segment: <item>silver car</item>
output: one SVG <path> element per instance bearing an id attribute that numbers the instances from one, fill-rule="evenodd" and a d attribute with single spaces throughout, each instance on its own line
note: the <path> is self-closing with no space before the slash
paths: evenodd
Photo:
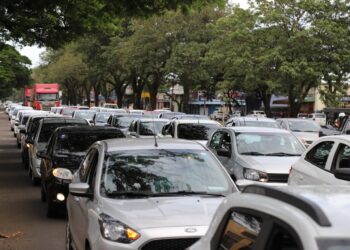
<path id="1" fill-rule="evenodd" d="M 207 145 L 212 152 L 216 155 L 231 175 L 240 189 L 252 184 L 263 183 L 271 185 L 287 185 L 288 177 L 291 166 L 297 161 L 305 149 L 298 139 L 288 131 L 281 129 L 254 127 L 225 127 L 217 130 L 212 136 Z"/>
<path id="2" fill-rule="evenodd" d="M 67 249 L 86 249 L 107 250 L 112 249 L 125 250 L 138 249 L 142 250 L 155 249 L 185 249 L 194 243 L 205 234 L 217 208 L 225 196 L 238 191 L 228 174 L 213 154 L 200 144 L 191 141 L 168 139 L 159 139 L 157 143 L 151 138 L 139 140 L 131 139 L 122 139 L 108 140 L 95 143 L 88 152 L 78 171 L 74 174 L 70 189 L 70 194 L 67 199 L 68 220 L 67 229 Z"/>

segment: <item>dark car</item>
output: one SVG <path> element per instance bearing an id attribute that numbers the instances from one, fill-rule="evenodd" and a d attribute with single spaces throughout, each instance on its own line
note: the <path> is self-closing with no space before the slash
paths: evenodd
<path id="1" fill-rule="evenodd" d="M 73 174 L 79 167 L 81 162 L 84 158 L 86 152 L 91 145 L 97 141 L 114 138 L 125 138 L 124 134 L 118 129 L 110 127 L 83 127 L 70 126 L 66 127 L 57 128 L 53 133 L 48 144 L 47 151 L 37 155 L 42 159 L 40 167 L 41 179 L 41 197 L 42 201 L 47 201 L 47 217 L 55 217 L 61 212 L 65 212 L 66 198 L 68 194 L 68 186 L 71 181 Z"/>
<path id="2" fill-rule="evenodd" d="M 93 119 L 92 125 L 97 126 L 103 126 L 107 125 L 107 122 L 110 116 L 113 115 L 113 112 L 96 112 L 94 115 L 92 121 Z"/>
<path id="3" fill-rule="evenodd" d="M 117 128 L 124 132 L 124 134 L 126 134 L 129 128 L 131 123 L 135 120 L 142 118 L 144 116 L 138 115 L 119 114 L 118 114 L 110 116 L 107 122 L 107 126 L 112 126 Z"/>

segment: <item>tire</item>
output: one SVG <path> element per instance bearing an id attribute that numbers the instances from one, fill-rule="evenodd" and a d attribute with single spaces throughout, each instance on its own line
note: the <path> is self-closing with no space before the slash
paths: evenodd
<path id="1" fill-rule="evenodd" d="M 54 218 L 58 217 L 58 210 L 56 204 L 54 204 L 54 203 L 48 196 L 48 194 L 46 199 L 47 201 L 47 217 L 50 218 Z"/>
<path id="2" fill-rule="evenodd" d="M 41 200 L 42 202 L 46 202 L 46 197 L 47 199 L 46 194 L 44 190 L 43 185 L 41 185 Z"/>
<path id="3" fill-rule="evenodd" d="M 72 239 L 70 230 L 68 221 L 67 223 L 66 230 L 66 250 L 73 250 L 72 243 Z"/>
<path id="4" fill-rule="evenodd" d="M 11 131 L 14 131 L 14 128 L 11 127 Z"/>

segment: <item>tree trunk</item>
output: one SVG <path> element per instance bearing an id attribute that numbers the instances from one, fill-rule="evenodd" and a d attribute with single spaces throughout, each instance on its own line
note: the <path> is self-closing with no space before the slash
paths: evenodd
<path id="1" fill-rule="evenodd" d="M 94 86 L 94 93 L 95 105 L 96 107 L 99 106 L 99 97 L 100 91 L 98 86 Z"/>
<path id="2" fill-rule="evenodd" d="M 122 87 L 120 88 L 118 84 L 118 87 L 115 87 L 115 90 L 117 98 L 117 104 L 119 108 L 122 108 L 123 104 L 123 100 L 124 92 L 122 88 L 124 87 Z"/>
<path id="3" fill-rule="evenodd" d="M 87 87 L 85 87 L 85 94 L 87 102 L 86 101 L 87 106 L 89 106 L 90 108 L 91 104 L 90 93 L 90 89 Z"/>
<path id="4" fill-rule="evenodd" d="M 153 81 L 149 89 L 150 89 L 150 101 L 151 109 L 153 110 L 157 109 L 157 97 L 158 91 L 160 84 L 160 78 L 158 74 L 155 74 L 153 80 Z"/>
<path id="5" fill-rule="evenodd" d="M 188 82 L 184 82 L 183 87 L 184 91 L 184 95 L 182 105 L 182 112 L 187 113 L 189 113 L 189 107 L 190 91 L 190 87 Z"/>

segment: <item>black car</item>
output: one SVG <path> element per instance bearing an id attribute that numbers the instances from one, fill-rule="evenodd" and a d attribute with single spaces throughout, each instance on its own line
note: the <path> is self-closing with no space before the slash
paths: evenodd
<path id="1" fill-rule="evenodd" d="M 68 127 L 57 128 L 52 135 L 48 144 L 47 151 L 38 155 L 42 159 L 40 167 L 41 179 L 42 186 L 41 191 L 41 197 L 42 201 L 47 201 L 47 217 L 55 217 L 61 212 L 65 212 L 66 200 L 68 193 L 68 186 L 71 181 L 74 172 L 79 168 L 80 164 L 84 157 L 87 150 L 94 142 L 107 139 L 118 138 L 125 138 L 124 134 L 118 129 L 111 127 Z"/>
<path id="2" fill-rule="evenodd" d="M 107 122 L 107 126 L 112 126 L 117 128 L 124 132 L 124 134 L 126 134 L 129 128 L 131 123 L 135 120 L 139 119 L 143 117 L 142 115 L 138 115 L 120 114 L 116 114 L 110 116 Z"/>

